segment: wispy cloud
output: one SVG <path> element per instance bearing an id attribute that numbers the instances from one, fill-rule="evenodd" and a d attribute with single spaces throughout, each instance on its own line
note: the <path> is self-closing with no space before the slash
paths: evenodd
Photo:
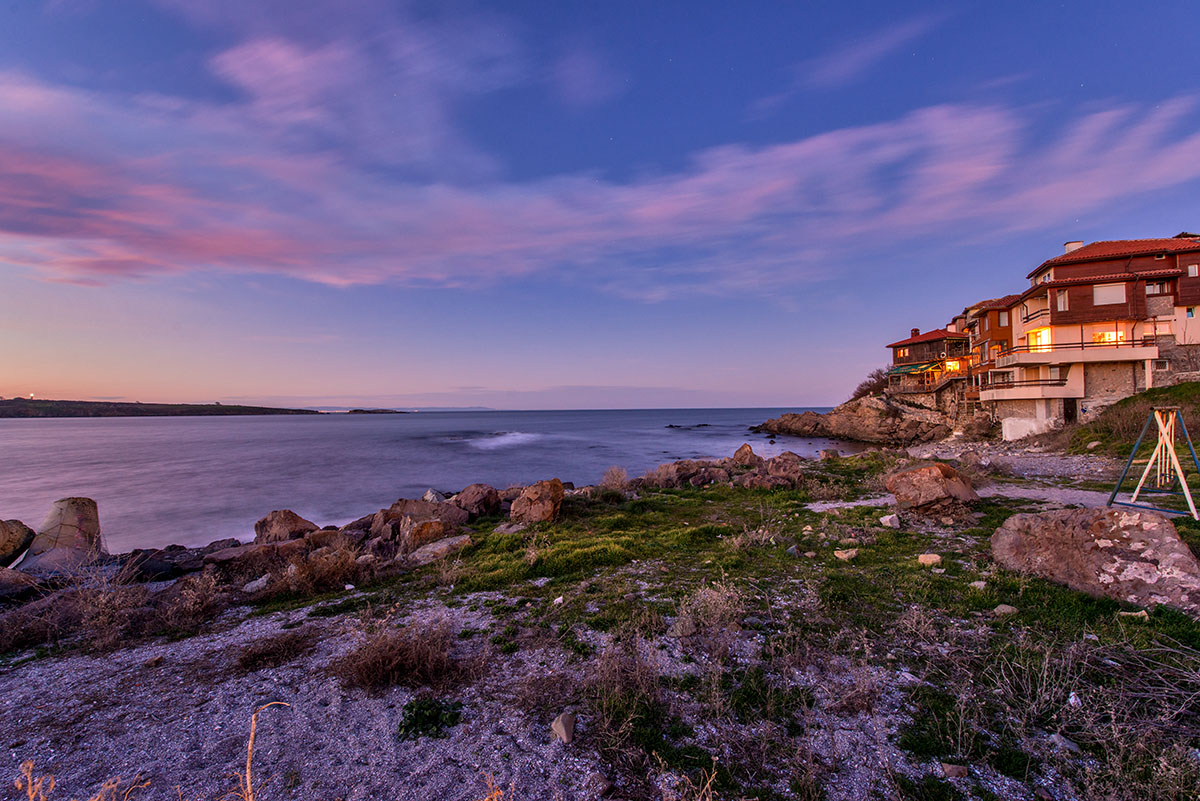
<path id="1" fill-rule="evenodd" d="M 807 90 L 828 90 L 845 86 L 863 78 L 888 57 L 925 36 L 945 20 L 946 15 L 923 15 L 876 31 L 817 57 L 797 64 L 791 81 L 782 91 L 756 100 L 749 109 L 751 117 L 762 117 L 773 113 L 801 92 Z"/>
<path id="2" fill-rule="evenodd" d="M 552 79 L 556 92 L 563 103 L 572 109 L 582 109 L 602 104 L 620 95 L 625 89 L 626 79 L 597 48 L 585 43 L 573 42 L 567 45 L 554 63 L 551 72 Z"/>

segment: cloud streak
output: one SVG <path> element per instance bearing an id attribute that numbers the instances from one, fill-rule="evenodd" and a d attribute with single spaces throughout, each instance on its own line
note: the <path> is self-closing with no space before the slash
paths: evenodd
<path id="1" fill-rule="evenodd" d="M 1200 130 L 1193 98 L 1177 97 L 1155 107 L 1117 106 L 1061 119 L 1052 133 L 1031 131 L 1027 111 L 1000 105 L 949 104 L 918 109 L 898 118 L 766 146 L 728 145 L 698 151 L 676 172 L 618 181 L 583 172 L 522 181 L 504 178 L 503 166 L 474 146 L 457 125 L 456 111 L 469 97 L 520 81 L 524 56 L 502 26 L 485 20 L 448 29 L 435 23 L 397 22 L 366 35 L 344 18 L 293 15 L 290 29 L 272 32 L 216 3 L 193 6 L 197 23 L 233 29 L 238 40 L 209 59 L 210 70 L 237 95 L 228 102 L 85 91 L 10 72 L 0 74 L 0 258 L 54 280 L 100 283 L 198 271 L 276 274 L 329 285 L 390 284 L 471 288 L 519 276 L 560 274 L 611 291 L 654 301 L 678 292 L 761 292 L 827 278 L 853 261 L 845 256 L 926 236 L 1041 228 L 1137 194 L 1177 186 L 1200 178 Z M 846 80 L 935 24 L 925 19 L 876 37 L 860 53 L 826 60 L 820 81 Z M 567 71 L 581 102 L 598 102 L 604 83 L 592 67 Z"/>

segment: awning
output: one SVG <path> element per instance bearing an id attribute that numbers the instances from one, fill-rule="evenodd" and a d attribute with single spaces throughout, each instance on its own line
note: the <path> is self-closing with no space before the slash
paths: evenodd
<path id="1" fill-rule="evenodd" d="M 889 370 L 889 375 L 905 375 L 926 372 L 938 365 L 940 362 L 927 362 L 907 365 L 901 365 L 893 367 Z"/>

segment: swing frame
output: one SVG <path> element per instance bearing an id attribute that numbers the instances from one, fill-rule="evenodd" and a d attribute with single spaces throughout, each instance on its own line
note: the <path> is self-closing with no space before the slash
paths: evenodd
<path id="1" fill-rule="evenodd" d="M 1112 491 L 1106 505 L 1110 507 L 1114 505 L 1155 511 L 1172 515 L 1181 515 L 1190 513 L 1136 502 L 1140 494 L 1184 495 L 1193 520 L 1200 520 L 1197 508 L 1176 451 L 1175 442 L 1177 431 L 1181 432 L 1197 474 L 1200 475 L 1200 461 L 1177 405 L 1152 409 L 1132 449 L 1119 479 Z M 1138 451 L 1152 423 L 1157 425 L 1157 442 L 1129 501 L 1120 501 L 1116 499 L 1134 463 Z M 1146 483 L 1153 470 L 1155 476 L 1154 487 L 1146 487 Z M 1172 486 L 1177 482 L 1181 491 L 1175 491 Z"/>

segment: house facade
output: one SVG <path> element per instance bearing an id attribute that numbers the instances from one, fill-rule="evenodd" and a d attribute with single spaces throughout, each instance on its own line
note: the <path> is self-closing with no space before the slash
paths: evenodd
<path id="1" fill-rule="evenodd" d="M 984 411 L 1000 422 L 1006 440 L 1048 430 L 1065 422 L 1088 419 L 1109 404 L 1150 387 L 1195 378 L 1200 366 L 1200 249 L 1200 235 L 1184 233 L 1172 238 L 1066 244 L 1064 253 L 1045 262 L 1028 274 L 1029 287 L 1020 293 L 981 302 L 964 309 L 962 330 L 968 338 L 960 408 Z M 896 353 L 909 340 L 893 343 L 893 371 L 899 366 Z"/>
<path id="2" fill-rule="evenodd" d="M 969 334 L 957 329 L 959 323 L 953 322 L 946 327 L 923 333 L 917 328 L 912 329 L 908 338 L 887 345 L 892 351 L 892 364 L 889 370 L 888 395 L 903 395 L 908 403 L 955 414 L 962 394 L 961 386 L 968 377 Z"/>

